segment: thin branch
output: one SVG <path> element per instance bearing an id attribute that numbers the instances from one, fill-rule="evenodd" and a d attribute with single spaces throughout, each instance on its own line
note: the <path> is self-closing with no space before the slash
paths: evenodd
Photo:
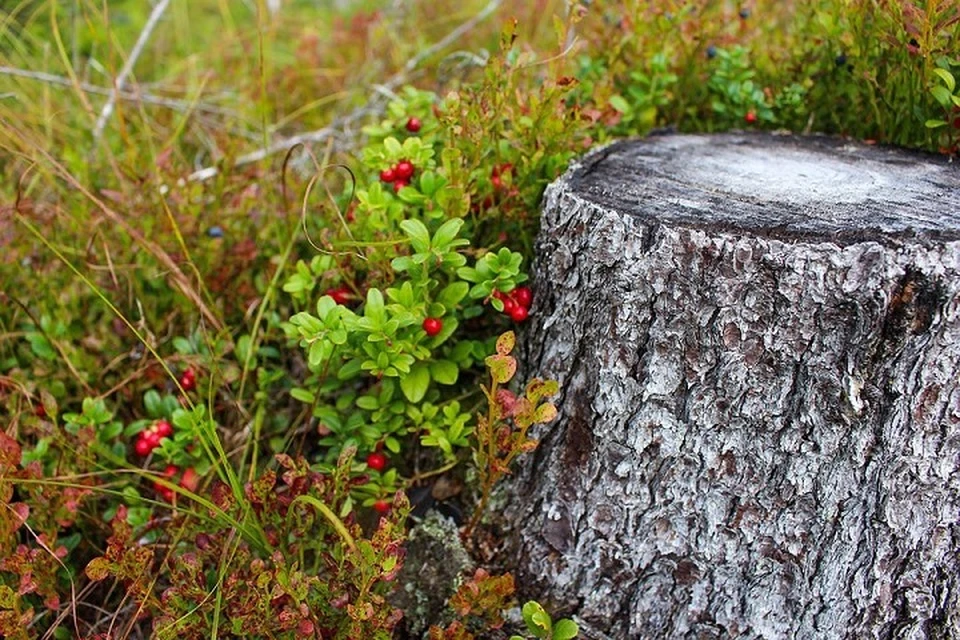
<path id="1" fill-rule="evenodd" d="M 151 13 L 130 54 L 115 81 L 114 89 L 103 108 L 97 121 L 93 133 L 94 139 L 100 139 L 107 121 L 114 109 L 118 93 L 123 89 L 128 77 L 157 24 L 169 5 L 171 0 L 160 0 Z"/>
<path id="2" fill-rule="evenodd" d="M 459 40 L 463 35 L 495 12 L 503 0 L 491 0 L 482 10 L 450 32 L 444 38 L 410 58 L 402 70 L 394 74 L 385 82 L 374 87 L 378 94 L 363 105 L 346 115 L 335 119 L 331 124 L 324 128 L 280 140 L 263 149 L 240 156 L 232 165 L 236 167 L 260 161 L 274 154 L 285 152 L 301 144 L 319 142 L 340 134 L 346 127 L 365 116 L 382 113 L 386 100 L 383 94 L 390 95 L 393 89 L 405 83 L 409 77 L 424 60 Z M 211 179 L 220 173 L 220 169 L 214 165 L 194 172 L 187 177 L 188 181 L 203 181 Z"/>
<path id="3" fill-rule="evenodd" d="M 436 43 L 425 49 L 410 59 L 404 67 L 404 71 L 409 72 L 413 71 L 423 60 L 454 43 L 463 35 L 493 14 L 500 5 L 503 0 L 491 0 L 481 11 L 449 33 L 448 35 Z"/>
<path id="4" fill-rule="evenodd" d="M 283 139 L 278 141 L 266 148 L 240 156 L 234 161 L 234 166 L 240 166 L 260 161 L 272 155 L 289 150 L 302 144 L 320 142 L 340 134 L 342 129 L 371 113 L 377 113 L 381 111 L 383 99 L 375 99 L 360 107 L 345 116 L 335 119 L 328 127 Z M 208 180 L 218 175 L 221 170 L 217 167 L 207 167 L 194 172 L 188 176 L 188 181 L 203 181 Z"/>
<path id="5" fill-rule="evenodd" d="M 106 96 L 115 95 L 118 99 L 161 106 L 183 112 L 191 110 L 232 117 L 239 117 L 240 113 L 235 110 L 208 104 L 158 96 L 140 91 L 116 91 L 112 89 L 80 81 L 79 86 L 84 92 Z M 66 77 L 48 73 L 21 69 L 12 67 L 0 66 L 0 75 L 7 75 L 29 79 L 66 87 L 74 87 L 73 83 Z"/>

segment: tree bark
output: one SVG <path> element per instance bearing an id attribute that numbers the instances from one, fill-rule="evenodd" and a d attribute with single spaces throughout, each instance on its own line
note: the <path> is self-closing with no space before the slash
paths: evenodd
<path id="1" fill-rule="evenodd" d="M 535 303 L 521 353 L 527 373 L 560 381 L 559 420 L 541 428 L 539 449 L 523 459 L 509 485 L 505 519 L 512 531 L 509 557 L 521 583 L 558 613 L 573 614 L 613 638 L 960 638 L 960 172 L 945 159 L 819 137 L 734 134 L 718 136 L 665 135 L 614 144 L 587 156 L 547 191 L 537 251 Z"/>

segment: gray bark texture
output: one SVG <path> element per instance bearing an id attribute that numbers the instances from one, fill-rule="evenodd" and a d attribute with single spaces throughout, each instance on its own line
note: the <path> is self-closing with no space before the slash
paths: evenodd
<path id="1" fill-rule="evenodd" d="M 960 638 L 960 169 L 943 158 L 825 138 L 743 133 L 712 136 L 664 135 L 613 144 L 586 156 L 547 190 L 537 249 L 535 307 L 521 341 L 524 372 L 560 381 L 559 419 L 535 433 L 541 446 L 521 461 L 507 488 L 508 560 L 525 586 L 558 614 L 572 614 L 610 638 Z"/>

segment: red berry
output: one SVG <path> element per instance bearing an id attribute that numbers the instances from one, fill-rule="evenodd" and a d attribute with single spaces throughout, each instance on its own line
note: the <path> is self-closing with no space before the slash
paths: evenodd
<path id="1" fill-rule="evenodd" d="M 503 307 L 503 313 L 508 315 L 512 314 L 515 309 L 519 306 L 515 299 L 511 297 L 502 297 Z"/>
<path id="2" fill-rule="evenodd" d="M 326 295 L 332 297 L 336 304 L 345 305 L 351 300 L 352 296 L 350 290 L 345 287 L 327 289 Z"/>
<path id="3" fill-rule="evenodd" d="M 494 290 L 491 295 L 492 297 L 497 299 L 502 300 L 506 299 L 508 296 L 501 291 L 499 290 Z"/>
<path id="4" fill-rule="evenodd" d="M 416 133 L 420 131 L 422 124 L 420 120 L 416 117 L 412 117 L 408 119 L 406 125 L 406 129 L 412 133 Z"/>
<path id="5" fill-rule="evenodd" d="M 184 471 L 179 485 L 184 488 L 190 491 L 195 491 L 199 483 L 199 476 L 193 468 L 186 468 Z"/>
<path id="6" fill-rule="evenodd" d="M 35 415 L 40 418 L 43 419 L 47 417 L 47 413 L 44 406 L 41 402 L 40 404 L 35 405 L 34 410 Z"/>
<path id="7" fill-rule="evenodd" d="M 496 166 L 492 169 L 491 174 L 492 177 L 499 177 L 501 174 L 510 172 L 512 169 L 512 163 L 504 163 L 504 164 Z"/>
<path id="8" fill-rule="evenodd" d="M 134 448 L 136 454 L 142 457 L 149 455 L 153 448 L 153 446 L 143 438 L 139 438 L 135 443 Z"/>
<path id="9" fill-rule="evenodd" d="M 429 336 L 433 337 L 440 333 L 443 327 L 442 319 L 428 317 L 423 322 L 422 327 L 427 334 Z"/>
<path id="10" fill-rule="evenodd" d="M 169 502 L 173 502 L 174 496 L 174 491 L 168 487 L 160 486 L 156 487 L 157 492 L 165 501 Z"/>
<path id="11" fill-rule="evenodd" d="M 415 168 L 411 162 L 407 160 L 401 160 L 394 168 L 397 179 L 404 180 L 408 180 L 413 175 Z"/>
<path id="12" fill-rule="evenodd" d="M 376 511 L 382 514 L 388 513 L 391 507 L 390 503 L 385 500 L 380 499 L 373 503 L 373 507 Z"/>
<path id="13" fill-rule="evenodd" d="M 154 426 L 154 431 L 160 438 L 169 437 L 173 435 L 173 427 L 168 421 L 164 420 L 159 420 Z"/>
<path id="14" fill-rule="evenodd" d="M 960 116 L 954 118 L 953 123 L 952 123 L 954 128 L 959 129 L 960 129 Z"/>
<path id="15" fill-rule="evenodd" d="M 409 185 L 408 181 L 397 179 L 393 184 L 393 188 L 396 194 L 403 188 Z"/>
<path id="16" fill-rule="evenodd" d="M 753 111 L 748 111 L 745 116 L 745 121 L 748 123 L 752 124 L 756 122 L 757 120 L 757 116 L 755 112 Z"/>
<path id="17" fill-rule="evenodd" d="M 164 476 L 171 477 L 175 476 L 179 469 L 176 465 L 170 464 L 165 467 L 163 474 Z"/>
<path id="18" fill-rule="evenodd" d="M 491 182 L 495 190 L 502 190 L 503 186 L 502 180 L 499 175 L 491 177 Z"/>
<path id="19" fill-rule="evenodd" d="M 519 305 L 509 314 L 514 321 L 519 323 L 525 321 L 528 317 L 529 313 L 527 308 Z"/>
<path id="20" fill-rule="evenodd" d="M 380 179 L 384 182 L 390 183 L 397 179 L 396 171 L 392 168 L 381 170 L 380 175 Z"/>
<path id="21" fill-rule="evenodd" d="M 155 430 L 151 429 L 141 433 L 141 439 L 146 442 L 151 449 L 155 448 L 159 445 L 162 438 Z"/>
<path id="22" fill-rule="evenodd" d="M 181 376 L 180 380 L 180 384 L 185 391 L 193 391 L 196 387 L 196 378 L 193 369 L 187 369 Z"/>
<path id="23" fill-rule="evenodd" d="M 512 293 L 513 298 L 521 307 L 529 308 L 532 302 L 532 292 L 529 287 L 522 286 L 516 288 Z"/>
<path id="24" fill-rule="evenodd" d="M 368 455 L 366 461 L 368 467 L 377 471 L 381 471 L 385 469 L 388 461 L 386 456 L 383 453 L 375 452 Z"/>

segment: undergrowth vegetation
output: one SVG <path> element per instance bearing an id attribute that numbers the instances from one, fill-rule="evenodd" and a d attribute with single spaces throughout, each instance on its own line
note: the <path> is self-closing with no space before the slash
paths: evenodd
<path id="1" fill-rule="evenodd" d="M 461 513 L 464 542 L 497 517 L 487 509 L 495 486 L 556 415 L 554 381 L 515 380 L 514 335 L 538 309 L 531 265 L 541 194 L 575 156 L 602 142 L 670 126 L 680 131 L 765 130 L 826 133 L 956 156 L 960 139 L 960 6 L 947 0 L 665 1 L 311 2 L 172 2 L 22 0 L 0 11 L 0 168 L 0 458 L 0 634 L 7 638 L 238 637 L 403 638 L 404 616 L 391 599 L 404 558 L 409 513 L 431 506 L 442 482 L 444 500 Z M 481 571 L 464 581 L 430 638 L 507 637 L 501 611 L 515 603 L 513 580 Z M 526 637 L 574 638 L 574 622 L 556 621 L 533 601 L 522 608 Z"/>

